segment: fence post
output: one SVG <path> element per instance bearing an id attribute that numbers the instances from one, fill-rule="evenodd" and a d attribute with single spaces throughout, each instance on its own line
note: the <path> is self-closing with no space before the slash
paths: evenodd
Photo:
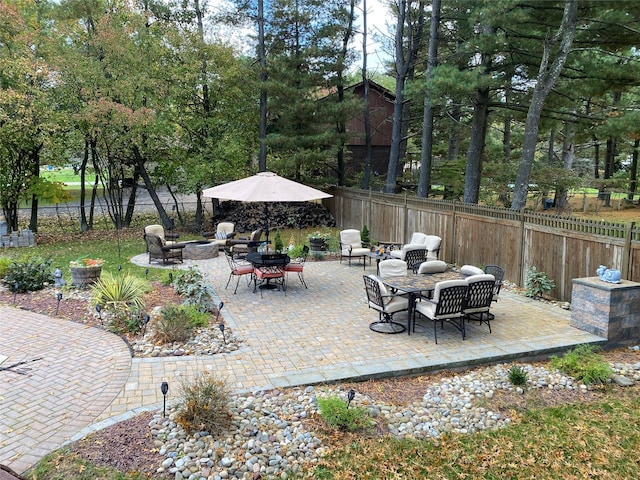
<path id="1" fill-rule="evenodd" d="M 457 264 L 457 251 L 455 247 L 456 245 L 456 233 L 457 229 L 456 226 L 457 202 L 454 198 L 453 202 L 452 219 L 452 227 L 451 235 L 446 236 L 451 238 L 448 241 L 449 245 L 447 250 L 451 251 L 450 257 L 453 264 Z"/>
<path id="2" fill-rule="evenodd" d="M 403 214 L 403 226 L 402 224 L 403 237 L 400 241 L 404 243 L 406 240 L 404 239 L 408 239 L 410 238 L 410 234 L 407 230 L 408 207 L 407 204 L 407 193 L 406 191 L 404 195 Z"/>
<path id="3" fill-rule="evenodd" d="M 625 230 L 625 242 L 623 251 L 622 268 L 621 273 L 623 279 L 630 280 L 629 270 L 630 270 L 631 249 L 632 233 L 636 222 L 627 222 Z"/>

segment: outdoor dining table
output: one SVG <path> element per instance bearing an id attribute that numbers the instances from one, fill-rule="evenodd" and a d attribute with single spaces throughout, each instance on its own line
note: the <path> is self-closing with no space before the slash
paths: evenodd
<path id="1" fill-rule="evenodd" d="M 284 275 L 283 271 L 285 267 L 291 260 L 289 256 L 285 254 L 250 252 L 245 258 L 245 260 L 251 263 L 255 269 L 262 269 L 263 272 L 280 273 Z M 278 287 L 270 283 L 271 277 L 267 276 L 266 282 L 258 287 L 262 289 L 273 289 Z M 255 274 L 254 276 L 254 281 L 256 281 Z"/>
<path id="2" fill-rule="evenodd" d="M 466 278 L 466 276 L 458 272 L 452 271 L 428 274 L 419 274 L 407 273 L 407 275 L 395 276 L 378 277 L 384 284 L 387 288 L 408 294 L 408 308 L 407 331 L 410 336 L 412 323 L 415 332 L 415 305 L 418 296 L 425 293 L 433 292 L 437 283 L 448 280 L 457 280 Z"/>

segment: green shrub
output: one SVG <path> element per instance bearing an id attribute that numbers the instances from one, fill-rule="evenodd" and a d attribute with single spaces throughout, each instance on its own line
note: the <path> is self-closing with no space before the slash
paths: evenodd
<path id="1" fill-rule="evenodd" d="M 555 286 L 554 281 L 548 278 L 545 272 L 538 272 L 536 267 L 532 266 L 527 272 L 525 287 L 526 289 L 525 293 L 527 297 L 538 298 L 552 290 Z"/>
<path id="2" fill-rule="evenodd" d="M 521 366 L 517 365 L 512 365 L 508 373 L 508 378 L 512 385 L 517 386 L 521 386 L 526 384 L 527 378 L 527 373 L 525 369 Z"/>
<path id="3" fill-rule="evenodd" d="M 214 292 L 210 284 L 205 279 L 202 273 L 195 267 L 191 267 L 187 270 L 184 270 L 174 273 L 174 279 L 172 283 L 173 288 L 177 293 L 185 298 L 184 304 L 190 305 L 194 305 L 202 312 L 207 311 L 212 313 L 215 309 L 216 305 L 213 298 Z"/>
<path id="4" fill-rule="evenodd" d="M 613 372 L 608 362 L 597 352 L 600 348 L 585 344 L 579 346 L 574 349 L 567 352 L 562 357 L 552 356 L 550 363 L 551 367 L 559 370 L 583 382 L 587 385 L 591 385 L 595 383 L 603 383 L 610 378 Z"/>
<path id="5" fill-rule="evenodd" d="M 114 276 L 108 273 L 104 273 L 91 288 L 93 306 L 100 304 L 104 311 L 111 314 L 109 329 L 116 332 L 137 332 L 141 326 L 141 318 L 144 307 L 144 301 L 143 297 L 147 290 L 147 285 L 145 281 L 127 274 Z"/>
<path id="6" fill-rule="evenodd" d="M 359 407 L 348 406 L 346 401 L 336 396 L 331 396 L 317 399 L 320 414 L 327 425 L 333 428 L 350 431 L 365 430 L 371 429 L 374 424 L 373 420 L 370 418 L 366 409 Z"/>
<path id="7" fill-rule="evenodd" d="M 293 259 L 301 257 L 303 253 L 303 250 L 304 246 L 302 245 L 295 245 L 293 249 L 288 252 L 288 255 Z"/>
<path id="8" fill-rule="evenodd" d="M 53 273 L 51 269 L 52 259 L 36 256 L 26 255 L 10 263 L 6 269 L 2 281 L 13 293 L 16 283 L 18 286 L 18 292 L 22 293 L 24 292 L 41 290 L 54 282 Z"/>
<path id="9" fill-rule="evenodd" d="M 274 244 L 276 252 L 282 252 L 284 248 L 284 245 L 282 239 L 280 230 L 276 230 L 276 233 L 274 239 Z"/>
<path id="10" fill-rule="evenodd" d="M 361 240 L 363 244 L 369 244 L 370 242 L 370 233 L 366 225 L 363 225 L 363 227 L 361 231 Z"/>
<path id="11" fill-rule="evenodd" d="M 8 257 L 4 256 L 0 256 L 0 279 L 4 278 L 5 275 L 9 268 L 9 267 L 13 261 Z"/>
<path id="12" fill-rule="evenodd" d="M 223 432 L 229 427 L 232 418 L 229 405 L 230 393 L 226 382 L 215 379 L 207 374 L 199 374 L 193 379 L 182 383 L 182 402 L 176 415 L 176 419 L 188 433 L 193 433 L 205 430 L 215 437 Z"/>
<path id="13" fill-rule="evenodd" d="M 163 307 L 160 312 L 160 316 L 155 323 L 154 339 L 159 342 L 164 343 L 182 342 L 189 339 L 194 329 L 198 327 L 207 325 L 209 320 L 209 315 L 199 311 L 197 307 L 193 305 L 176 305 L 170 304 Z"/>

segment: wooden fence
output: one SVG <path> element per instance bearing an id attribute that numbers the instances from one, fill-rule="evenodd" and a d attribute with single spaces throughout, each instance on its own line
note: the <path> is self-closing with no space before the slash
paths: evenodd
<path id="1" fill-rule="evenodd" d="M 524 287 L 528 270 L 534 266 L 555 282 L 556 286 L 549 294 L 563 301 L 571 301 L 572 278 L 595 276 L 599 265 L 621 270 L 623 279 L 640 282 L 640 229 L 633 223 L 625 224 L 584 220 L 449 201 L 381 193 L 337 187 L 330 191 L 335 196 L 323 202 L 335 217 L 338 227 L 360 229 L 366 224 L 373 241 L 405 242 L 415 232 L 439 235 L 443 240 L 439 257 L 449 263 L 478 265 L 496 264 L 505 267 L 505 279 Z"/>

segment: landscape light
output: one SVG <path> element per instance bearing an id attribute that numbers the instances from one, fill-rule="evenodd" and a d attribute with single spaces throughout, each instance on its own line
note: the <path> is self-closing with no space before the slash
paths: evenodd
<path id="1" fill-rule="evenodd" d="M 354 389 L 350 389 L 348 393 L 347 400 L 347 408 L 349 408 L 351 401 L 354 399 L 355 395 L 355 391 Z"/>
<path id="2" fill-rule="evenodd" d="M 62 299 L 62 293 L 60 292 L 58 293 L 57 294 L 57 303 L 56 312 L 56 316 L 58 315 L 59 307 L 60 303 Z"/>
<path id="3" fill-rule="evenodd" d="M 167 382 L 166 381 L 161 383 L 161 391 L 163 395 L 163 417 L 166 417 L 166 397 L 168 390 L 169 387 Z"/>

